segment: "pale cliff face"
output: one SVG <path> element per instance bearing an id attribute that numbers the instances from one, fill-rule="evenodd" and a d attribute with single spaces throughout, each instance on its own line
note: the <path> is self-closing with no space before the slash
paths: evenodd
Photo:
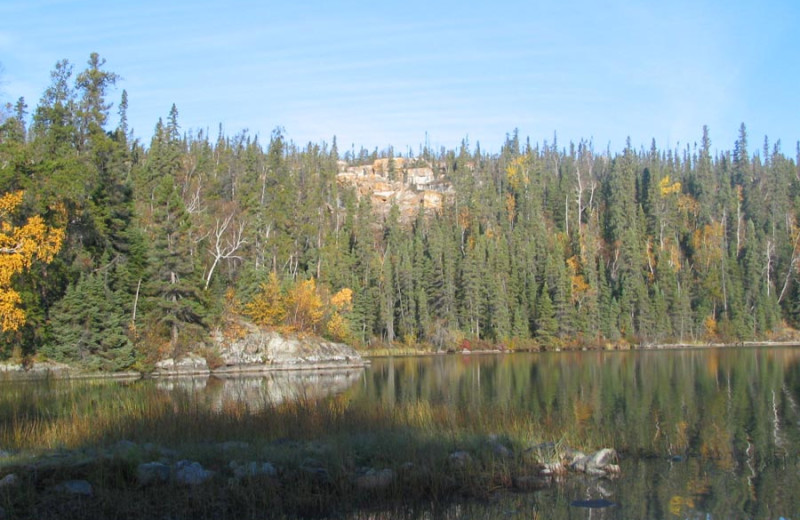
<path id="1" fill-rule="evenodd" d="M 437 173 L 430 165 L 411 164 L 404 158 L 385 159 L 377 159 L 372 165 L 350 166 L 346 163 L 340 163 L 340 170 L 337 176 L 338 183 L 343 186 L 353 186 L 358 197 L 369 196 L 375 213 L 385 217 L 393 204 L 398 206 L 402 223 L 413 222 L 421 208 L 428 214 L 439 212 L 452 200 L 453 190 L 452 186 L 441 173 Z"/>

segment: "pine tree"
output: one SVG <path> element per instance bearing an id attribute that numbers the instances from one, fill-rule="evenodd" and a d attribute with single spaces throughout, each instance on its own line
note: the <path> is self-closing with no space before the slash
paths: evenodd
<path id="1" fill-rule="evenodd" d="M 42 349 L 44 354 L 58 361 L 76 363 L 90 370 L 117 371 L 130 367 L 135 361 L 133 344 L 126 333 L 131 317 L 124 311 L 127 307 L 121 300 L 120 295 L 110 291 L 103 272 L 81 278 L 75 286 L 70 286 L 65 295 L 54 307 L 51 315 L 52 342 Z"/>
<path id="2" fill-rule="evenodd" d="M 190 253 L 189 234 L 191 222 L 176 187 L 170 178 L 164 176 L 155 192 L 152 238 L 146 290 L 150 297 L 150 318 L 162 327 L 163 333 L 168 338 L 171 349 L 176 354 L 191 341 L 197 339 L 197 335 L 205 326 L 205 305 L 200 288 L 201 283 Z"/>

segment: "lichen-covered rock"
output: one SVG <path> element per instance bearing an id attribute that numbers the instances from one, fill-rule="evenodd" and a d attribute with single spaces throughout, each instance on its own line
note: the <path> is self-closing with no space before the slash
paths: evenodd
<path id="1" fill-rule="evenodd" d="M 272 369 L 288 368 L 286 369 L 311 368 L 322 366 L 363 366 L 365 363 L 361 356 L 351 347 L 345 344 L 332 342 L 312 337 L 287 336 L 271 331 L 264 330 L 249 323 L 239 323 L 245 333 L 240 337 L 231 339 L 219 334 L 215 337 L 221 360 L 227 368 L 244 370 L 267 366 Z"/>
<path id="2" fill-rule="evenodd" d="M 36 379 L 50 375 L 61 376 L 68 376 L 77 372 L 76 370 L 68 365 L 53 361 L 47 360 L 45 361 L 36 361 L 32 363 L 22 363 L 6 362 L 0 363 L 0 372 L 21 378 L 31 378 Z"/>
<path id="3" fill-rule="evenodd" d="M 191 353 L 178 359 L 169 358 L 156 363 L 153 375 L 187 375 L 208 374 L 210 371 L 206 359 L 193 353 Z"/>

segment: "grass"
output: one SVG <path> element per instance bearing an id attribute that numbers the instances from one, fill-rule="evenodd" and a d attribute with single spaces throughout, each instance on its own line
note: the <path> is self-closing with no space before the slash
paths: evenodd
<path id="1" fill-rule="evenodd" d="M 13 472 L 20 477 L 20 485 L 0 491 L 0 504 L 8 518 L 214 518 L 319 517 L 376 505 L 445 500 L 457 497 L 486 498 L 498 490 L 510 488 L 515 476 L 537 473 L 541 460 L 524 449 L 553 438 L 523 414 L 505 409 L 455 408 L 423 401 L 390 406 L 353 404 L 346 394 L 323 400 L 303 399 L 290 403 L 254 407 L 241 402 L 215 407 L 178 392 L 163 392 L 148 384 L 135 384 L 110 392 L 108 383 L 51 382 L 43 385 L 9 385 L 0 398 L 0 445 L 12 454 L 0 461 L 0 477 Z M 139 463 L 162 459 L 173 461 L 185 458 L 196 461 L 217 473 L 210 482 L 196 487 L 170 485 L 142 487 L 136 482 L 136 469 Z M 256 477 L 234 482 L 230 477 L 229 461 L 269 461 L 280 471 L 277 477 Z M 96 489 L 93 497 L 65 497 L 50 492 L 57 482 L 72 479 L 87 479 Z M 368 468 L 393 470 L 392 484 L 374 489 L 360 489 L 353 478 Z M 451 453 L 464 450 L 471 455 L 466 463 L 453 462 Z M 303 468 L 310 464 L 324 469 L 324 478 Z M 498 454 L 498 444 L 510 449 L 511 456 Z M 118 450 L 120 441 L 130 441 Z"/>

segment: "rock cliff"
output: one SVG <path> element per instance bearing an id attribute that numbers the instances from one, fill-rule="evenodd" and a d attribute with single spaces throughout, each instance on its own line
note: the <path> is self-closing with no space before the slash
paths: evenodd
<path id="1" fill-rule="evenodd" d="M 395 158 L 390 168 L 389 159 L 378 159 L 371 165 L 350 166 L 345 162 L 340 162 L 337 182 L 343 186 L 353 186 L 358 197 L 370 197 L 373 209 L 381 216 L 386 216 L 393 204 L 399 207 L 402 222 L 412 222 L 421 208 L 427 213 L 441 212 L 445 205 L 452 199 L 454 192 L 452 186 L 441 173 L 437 173 L 431 165 L 410 165 L 408 161 L 402 158 Z"/>

